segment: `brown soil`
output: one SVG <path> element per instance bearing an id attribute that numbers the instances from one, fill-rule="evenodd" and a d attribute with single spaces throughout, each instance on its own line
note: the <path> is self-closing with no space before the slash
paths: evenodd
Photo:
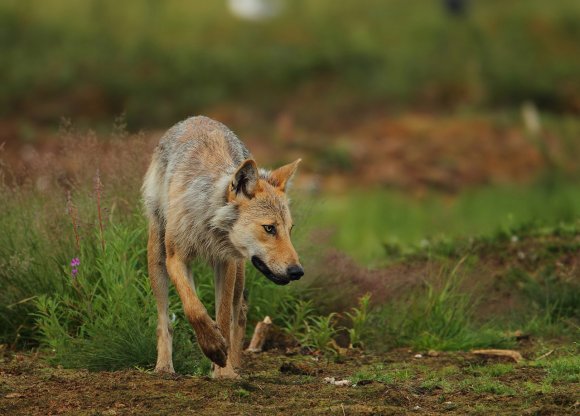
<path id="1" fill-rule="evenodd" d="M 578 409 L 578 384 L 554 384 L 553 393 L 540 393 L 525 387 L 531 383 L 540 383 L 546 374 L 543 369 L 522 364 L 514 367 L 513 371 L 494 379 L 512 389 L 515 393 L 476 393 L 460 384 L 462 380 L 473 376 L 473 365 L 494 364 L 467 353 L 440 353 L 433 357 L 425 355 L 415 359 L 415 352 L 407 350 L 396 350 L 384 355 L 367 355 L 356 353 L 343 359 L 341 363 L 316 360 L 311 356 L 289 356 L 274 352 L 247 356 L 242 378 L 234 381 L 213 380 L 207 377 L 173 376 L 162 376 L 149 372 L 134 370 L 111 372 L 89 372 L 85 370 L 70 370 L 48 367 L 35 355 L 19 354 L 5 359 L 0 366 L 0 414 L 13 415 L 117 415 L 140 414 L 172 415 L 179 414 L 230 415 L 322 415 L 326 415 L 441 414 L 528 414 L 557 415 L 574 414 Z M 360 381 L 357 386 L 339 387 L 324 382 L 324 377 L 334 377 L 338 380 L 345 379 L 364 369 L 372 368 L 377 365 L 387 374 L 405 368 L 412 376 L 393 382 L 382 382 L 370 379 Z M 450 370 L 446 378 L 453 387 L 427 386 L 423 384 L 426 379 L 442 369 Z M 287 371 L 288 368 L 299 368 L 304 371 Z M 531 352 L 523 352 L 525 356 L 536 355 Z"/>

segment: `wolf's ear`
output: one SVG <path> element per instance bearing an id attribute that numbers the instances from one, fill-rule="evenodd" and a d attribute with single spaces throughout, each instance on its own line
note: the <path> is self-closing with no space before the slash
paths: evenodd
<path id="1" fill-rule="evenodd" d="M 258 171 L 257 166 L 254 160 L 248 159 L 242 162 L 233 176 L 229 192 L 231 199 L 235 198 L 238 196 L 243 195 L 250 199 L 254 197 L 258 182 Z"/>
<path id="2" fill-rule="evenodd" d="M 270 182 L 284 192 L 286 191 L 293 176 L 297 169 L 298 165 L 301 161 L 301 159 L 297 159 L 297 160 L 289 164 L 283 166 L 271 172 L 270 177 Z"/>

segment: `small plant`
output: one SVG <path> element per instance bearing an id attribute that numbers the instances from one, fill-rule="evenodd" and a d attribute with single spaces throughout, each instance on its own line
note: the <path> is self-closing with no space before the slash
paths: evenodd
<path id="1" fill-rule="evenodd" d="M 337 332 L 335 325 L 337 313 L 332 313 L 326 316 L 321 316 L 313 317 L 309 320 L 305 321 L 305 332 L 299 335 L 299 341 L 303 346 L 313 348 L 324 353 L 330 352 L 335 353 L 336 351 L 333 347 L 332 343 L 333 339 Z"/>
<path id="2" fill-rule="evenodd" d="M 250 396 L 250 392 L 249 391 L 245 389 L 240 387 L 239 389 L 235 391 L 235 395 L 239 397 L 240 398 L 246 398 Z"/>
<path id="3" fill-rule="evenodd" d="M 299 300 L 287 308 L 288 310 L 287 316 L 283 318 L 284 330 L 290 335 L 298 338 L 299 334 L 303 334 L 307 332 L 307 322 L 315 311 L 311 300 Z"/>
<path id="4" fill-rule="evenodd" d="M 99 227 L 99 233 L 102 250 L 105 251 L 105 242 L 103 230 L 103 226 L 102 209 L 101 202 L 103 187 L 100 177 L 99 168 L 96 171 L 94 182 L 94 186 L 97 208 L 97 212 Z"/>
<path id="5" fill-rule="evenodd" d="M 537 335 L 550 337 L 568 333 L 578 329 L 577 323 L 580 316 L 578 305 L 580 305 L 580 286 L 573 278 L 562 276 L 552 267 L 545 267 L 534 275 L 519 268 L 513 268 L 508 272 L 507 276 L 514 286 L 514 290 L 520 291 L 528 302 L 530 312 L 522 323 L 522 327 L 526 332 Z"/>
<path id="6" fill-rule="evenodd" d="M 81 247 L 82 267 L 74 277 L 64 267 L 62 276 L 64 289 L 60 292 L 41 296 L 36 300 L 36 321 L 40 334 L 40 341 L 52 351 L 51 361 L 69 368 L 87 368 L 91 370 L 113 370 L 137 366 L 145 368 L 151 367 L 155 361 L 155 341 L 156 315 L 150 287 L 145 271 L 145 238 L 144 227 L 111 225 L 104 230 L 108 243 L 103 253 L 100 243 L 99 232 L 95 231 L 95 238 L 85 240 Z M 176 318 L 174 324 L 174 340 L 175 364 L 178 371 L 201 374 L 209 368 L 195 345 L 187 322 L 180 309 L 176 308 Z M 176 296 L 172 293 L 171 302 L 172 310 L 176 302 Z M 191 355 L 199 358 L 194 365 Z"/>
<path id="7" fill-rule="evenodd" d="M 294 304 L 288 308 L 287 316 L 283 319 L 285 331 L 299 342 L 301 346 L 320 351 L 324 353 L 336 353 L 335 346 L 333 340 L 338 331 L 335 325 L 336 323 L 337 313 L 332 313 L 326 316 L 314 316 L 315 308 L 310 300 L 300 300 L 292 302 Z"/>
<path id="8" fill-rule="evenodd" d="M 350 343 L 349 348 L 364 348 L 364 344 L 363 340 L 366 338 L 370 331 L 369 324 L 370 293 L 367 293 L 359 298 L 359 302 L 358 308 L 352 308 L 350 312 L 346 312 L 345 315 L 351 320 L 351 328 L 347 328 Z"/>
<path id="9" fill-rule="evenodd" d="M 529 394 L 539 394 L 537 393 L 545 394 L 549 394 L 553 392 L 554 390 L 553 386 L 548 382 L 545 381 L 541 383 L 527 382 L 524 383 L 524 387 L 525 391 Z"/>

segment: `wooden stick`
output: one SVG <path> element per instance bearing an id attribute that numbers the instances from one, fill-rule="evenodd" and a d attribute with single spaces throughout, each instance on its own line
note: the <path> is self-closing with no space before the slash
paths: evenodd
<path id="1" fill-rule="evenodd" d="M 257 323 L 249 346 L 247 349 L 247 351 L 255 353 L 262 351 L 263 347 L 268 335 L 272 322 L 271 318 L 268 316 L 266 316 L 263 321 Z"/>
<path id="2" fill-rule="evenodd" d="M 487 356 L 506 357 L 511 359 L 516 362 L 519 362 L 523 360 L 523 358 L 519 352 L 512 350 L 490 349 L 484 349 L 480 350 L 473 350 L 471 351 L 473 354 Z"/>

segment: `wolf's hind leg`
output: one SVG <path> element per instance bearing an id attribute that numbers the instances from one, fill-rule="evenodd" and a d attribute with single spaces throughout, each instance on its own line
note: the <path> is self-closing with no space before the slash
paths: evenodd
<path id="1" fill-rule="evenodd" d="M 235 378 L 239 377 L 233 366 L 231 352 L 232 354 L 232 341 L 231 336 L 235 321 L 232 324 L 234 295 L 237 275 L 237 261 L 230 261 L 218 264 L 214 267 L 215 279 L 216 315 L 216 322 L 229 347 L 227 362 L 225 368 L 220 368 L 214 365 L 213 373 L 213 377 L 218 378 Z"/>
<path id="2" fill-rule="evenodd" d="M 172 358 L 172 329 L 168 313 L 168 276 L 165 261 L 164 231 L 157 220 L 151 220 L 149 228 L 148 252 L 148 267 L 150 280 L 153 292 L 156 300 L 158 316 L 157 333 L 157 361 L 155 369 L 156 372 L 161 372 L 174 373 Z"/>

